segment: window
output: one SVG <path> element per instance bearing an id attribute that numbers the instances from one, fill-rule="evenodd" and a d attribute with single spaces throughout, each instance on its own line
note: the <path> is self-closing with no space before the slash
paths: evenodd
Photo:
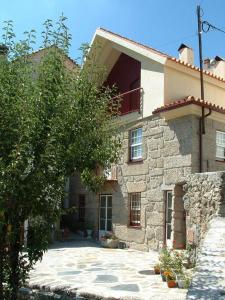
<path id="1" fill-rule="evenodd" d="M 140 160 L 142 159 L 142 128 L 136 128 L 138 129 L 131 130 L 130 135 L 130 159 L 131 161 Z"/>
<path id="2" fill-rule="evenodd" d="M 79 221 L 80 222 L 85 222 L 85 195 L 79 195 L 78 211 L 79 217 L 78 215 Z"/>
<path id="3" fill-rule="evenodd" d="M 130 225 L 133 226 L 138 226 L 142 225 L 140 223 L 141 203 L 141 193 L 131 193 L 133 194 L 129 194 L 130 210 Z"/>
<path id="4" fill-rule="evenodd" d="M 216 134 L 216 157 L 219 161 L 220 160 L 224 161 L 225 159 L 225 132 L 223 132 L 217 131 Z"/>

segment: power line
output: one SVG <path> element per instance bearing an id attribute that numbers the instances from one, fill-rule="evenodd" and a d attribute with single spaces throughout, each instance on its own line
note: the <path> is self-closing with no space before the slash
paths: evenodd
<path id="1" fill-rule="evenodd" d="M 225 34 L 225 33 L 224 29 L 223 31 L 222 28 L 219 28 L 213 25 L 207 21 L 203 21 L 202 24 L 202 31 L 206 33 L 209 32 L 210 29 L 215 30 L 216 30 Z"/>
<path id="2" fill-rule="evenodd" d="M 182 37 L 176 40 L 172 40 L 168 42 L 161 44 L 156 45 L 156 47 L 161 47 L 176 43 L 177 43 L 184 40 L 185 39 L 189 39 L 195 37 L 196 37 L 197 33 L 194 34 Z"/>

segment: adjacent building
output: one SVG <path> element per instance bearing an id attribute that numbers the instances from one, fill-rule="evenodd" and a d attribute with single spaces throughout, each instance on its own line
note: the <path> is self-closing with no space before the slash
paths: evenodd
<path id="1" fill-rule="evenodd" d="M 183 44 L 179 48 L 179 58 L 175 58 L 101 28 L 97 29 L 92 41 L 92 46 L 99 45 L 96 49 L 98 62 L 106 67 L 107 73 L 106 82 L 109 86 L 116 84 L 123 99 L 121 107 L 121 120 L 120 133 L 122 140 L 121 158 L 117 165 L 113 165 L 103 188 L 99 194 L 89 193 L 81 183 L 78 175 L 71 178 L 69 190 L 70 194 L 69 200 L 71 205 L 77 205 L 77 212 L 74 218 L 74 228 L 93 228 L 97 238 L 108 231 L 113 231 L 118 238 L 129 246 L 139 250 L 157 249 L 163 244 L 177 248 L 185 248 L 186 240 L 186 220 L 188 216 L 185 211 L 182 198 L 184 194 L 182 186 L 189 174 L 201 171 L 216 171 L 225 169 L 225 61 L 217 55 L 214 59 L 207 59 L 204 63 L 204 75 L 205 101 L 199 99 L 200 95 L 200 69 L 194 65 L 194 54 L 192 49 Z"/>

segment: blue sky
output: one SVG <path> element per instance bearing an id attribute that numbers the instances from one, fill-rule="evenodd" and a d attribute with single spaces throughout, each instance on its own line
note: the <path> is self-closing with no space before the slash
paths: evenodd
<path id="1" fill-rule="evenodd" d="M 71 58 L 77 58 L 80 54 L 78 50 L 82 43 L 90 41 L 96 28 L 100 26 L 150 46 L 174 56 L 177 56 L 177 47 L 183 42 L 195 49 L 196 64 L 198 55 L 196 9 L 196 5 L 200 3 L 204 11 L 203 19 L 225 29 L 225 0 L 134 0 L 10 0 L 12 1 L 1 0 L 0 21 L 12 19 L 14 22 L 16 35 L 19 39 L 24 31 L 34 28 L 36 29 L 40 38 L 42 27 L 42 23 L 49 18 L 56 21 L 62 12 L 68 17 L 68 25 L 73 38 L 70 54 Z M 217 55 L 225 57 L 225 34 L 213 31 L 203 34 L 204 57 L 213 57 Z"/>

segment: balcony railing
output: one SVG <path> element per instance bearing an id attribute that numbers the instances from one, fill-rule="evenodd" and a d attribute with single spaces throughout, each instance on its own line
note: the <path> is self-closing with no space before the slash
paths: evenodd
<path id="1" fill-rule="evenodd" d="M 111 101 L 118 99 L 121 99 L 120 115 L 123 115 L 128 114 L 134 112 L 140 112 L 141 110 L 142 99 L 143 89 L 142 87 L 138 87 L 138 88 L 133 89 L 124 93 L 118 95 L 112 98 Z"/>
<path id="2" fill-rule="evenodd" d="M 103 173 L 105 176 L 107 181 L 117 181 L 117 167 L 116 165 L 112 165 L 110 169 L 104 170 Z"/>
<path id="3" fill-rule="evenodd" d="M 111 168 L 103 170 L 103 168 L 99 166 L 96 167 L 96 175 L 100 176 L 103 175 L 106 177 L 106 181 L 117 181 L 117 167 L 116 165 L 112 165 Z"/>

